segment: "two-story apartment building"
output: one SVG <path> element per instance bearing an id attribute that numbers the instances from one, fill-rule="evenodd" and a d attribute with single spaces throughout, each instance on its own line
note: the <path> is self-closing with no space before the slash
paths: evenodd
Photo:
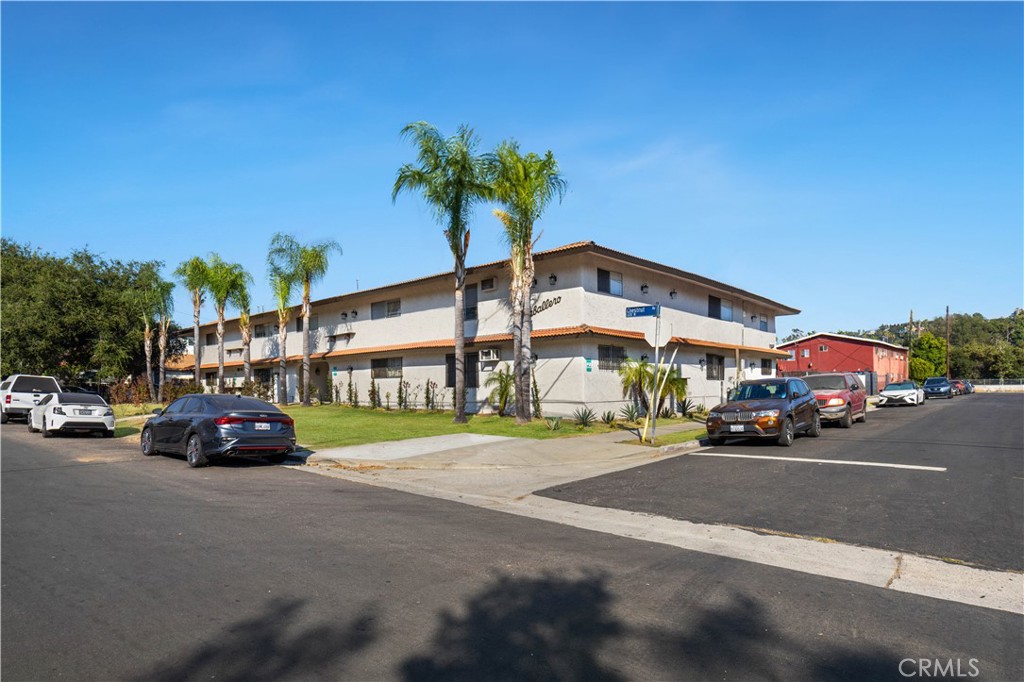
<path id="1" fill-rule="evenodd" d="M 616 410 L 625 403 L 618 370 L 625 358 L 654 360 L 655 317 L 626 318 L 626 307 L 661 304 L 660 351 L 688 380 L 688 395 L 696 404 L 717 405 L 735 380 L 775 374 L 775 361 L 789 354 L 774 349 L 777 316 L 800 312 L 763 296 L 672 267 L 587 242 L 578 242 L 535 254 L 537 278 L 533 291 L 533 324 L 532 347 L 535 374 L 545 414 L 566 415 L 582 405 L 598 411 Z M 422 403 L 427 380 L 442 388 L 446 407 L 451 408 L 454 382 L 454 314 L 464 315 L 467 359 L 467 407 L 472 412 L 489 409 L 485 384 L 490 373 L 512 363 L 512 341 L 509 322 L 509 281 L 504 260 L 468 268 L 464 311 L 453 310 L 454 275 L 449 272 L 314 301 L 311 322 L 311 384 L 316 396 L 345 398 L 350 380 L 365 405 L 372 376 L 379 389 L 396 400 L 400 380 L 409 382 L 411 392 Z M 256 380 L 276 386 L 280 353 L 286 354 L 288 400 L 296 400 L 302 339 L 298 305 L 293 310 L 285 349 L 278 347 L 276 312 L 253 314 L 254 334 L 251 351 Z M 242 382 L 241 336 L 235 319 L 226 322 L 226 375 L 232 385 Z M 202 371 L 208 385 L 215 383 L 217 354 L 215 322 L 200 327 Z M 190 338 L 192 329 L 180 332 Z"/>

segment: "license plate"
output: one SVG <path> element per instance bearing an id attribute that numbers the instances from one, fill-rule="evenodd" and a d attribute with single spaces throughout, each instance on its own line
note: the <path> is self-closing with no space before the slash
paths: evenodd
<path id="1" fill-rule="evenodd" d="M 744 432 L 744 426 L 742 425 L 730 425 L 730 432 Z"/>
<path id="2" fill-rule="evenodd" d="M 77 414 L 83 416 L 90 416 L 94 413 L 93 412 L 92 410 L 77 410 Z"/>
<path id="3" fill-rule="evenodd" d="M 254 426 L 255 430 L 270 430 L 270 423 L 264 422 L 255 422 Z"/>

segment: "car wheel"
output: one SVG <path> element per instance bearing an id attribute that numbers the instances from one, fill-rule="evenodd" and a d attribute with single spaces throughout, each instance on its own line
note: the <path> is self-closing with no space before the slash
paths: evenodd
<path id="1" fill-rule="evenodd" d="M 37 430 L 33 425 L 31 417 L 31 415 L 28 420 L 28 428 L 29 432 L 34 433 L 40 432 L 38 428 Z"/>
<path id="2" fill-rule="evenodd" d="M 811 426 L 807 431 L 807 435 L 811 437 L 818 438 L 821 434 L 821 422 L 819 413 L 815 412 L 813 417 Z"/>
<path id="3" fill-rule="evenodd" d="M 210 463 L 204 454 L 201 440 L 197 434 L 192 434 L 188 440 L 186 448 L 186 456 L 189 466 L 193 468 L 198 468 L 207 466 Z"/>
<path id="4" fill-rule="evenodd" d="M 8 423 L 9 419 L 9 415 L 6 412 L 0 411 L 0 424 L 4 424 Z"/>
<path id="5" fill-rule="evenodd" d="M 953 394 L 952 391 L 947 395 L 947 399 L 951 399 L 953 398 Z"/>
<path id="6" fill-rule="evenodd" d="M 280 453 L 269 456 L 267 459 L 270 462 L 274 464 L 281 464 L 285 462 L 288 457 L 288 453 Z"/>
<path id="7" fill-rule="evenodd" d="M 708 436 L 708 440 L 711 446 L 719 446 L 724 444 L 725 439 L 721 437 L 712 436 Z"/>
<path id="8" fill-rule="evenodd" d="M 851 428 L 853 421 L 851 408 L 848 406 L 842 417 L 840 421 L 840 426 L 843 428 Z"/>
<path id="9" fill-rule="evenodd" d="M 50 438 L 55 434 L 47 429 L 47 425 L 45 416 L 42 421 L 41 429 L 43 438 Z"/>
<path id="10" fill-rule="evenodd" d="M 112 430 L 104 430 L 103 435 L 104 438 L 113 438 L 115 432 Z"/>
<path id="11" fill-rule="evenodd" d="M 782 426 L 777 441 L 778 445 L 787 447 L 792 445 L 794 440 L 794 428 L 792 418 L 787 417 Z"/>
<path id="12" fill-rule="evenodd" d="M 868 409 L 867 411 L 868 404 L 866 399 L 864 403 L 861 415 L 858 419 L 861 423 L 866 423 L 867 419 L 867 415 Z"/>
<path id="13" fill-rule="evenodd" d="M 151 456 L 157 454 L 157 452 L 154 446 L 152 432 L 151 428 L 146 427 L 142 433 L 140 439 L 142 454 L 145 456 Z"/>

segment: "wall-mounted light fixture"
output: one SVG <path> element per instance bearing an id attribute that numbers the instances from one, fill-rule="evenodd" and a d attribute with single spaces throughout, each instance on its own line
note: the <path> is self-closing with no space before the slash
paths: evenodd
<path id="1" fill-rule="evenodd" d="M 557 277 L 553 272 L 549 277 L 549 284 L 553 286 L 557 283 Z"/>
<path id="2" fill-rule="evenodd" d="M 341 315 L 341 319 L 343 319 L 343 320 L 348 318 L 348 313 L 346 312 L 342 312 Z"/>
<path id="3" fill-rule="evenodd" d="M 357 310 L 353 310 L 352 312 L 351 310 L 351 315 L 354 319 L 355 318 L 358 316 L 358 312 Z"/>
<path id="4" fill-rule="evenodd" d="M 649 287 L 647 283 L 645 283 L 641 285 L 640 289 L 641 293 L 646 294 L 648 293 L 649 289 Z"/>
<path id="5" fill-rule="evenodd" d="M 751 319 L 752 322 L 757 320 L 757 315 L 751 315 L 750 319 Z"/>
<path id="6" fill-rule="evenodd" d="M 350 373 L 352 373 L 354 368 L 352 367 L 354 366 L 348 366 L 347 368 L 347 372 Z"/>
<path id="7" fill-rule="evenodd" d="M 533 278 L 531 285 L 532 287 L 536 287 L 537 283 L 537 279 L 535 278 Z"/>
<path id="8" fill-rule="evenodd" d="M 645 353 L 640 356 L 640 360 L 644 362 L 646 362 L 647 361 L 649 356 Z"/>
<path id="9" fill-rule="evenodd" d="M 677 296 L 677 291 L 674 289 L 672 289 L 669 293 L 671 299 L 675 299 Z"/>
<path id="10" fill-rule="evenodd" d="M 531 361 L 535 363 L 539 359 L 539 355 L 536 353 L 532 353 L 531 356 Z"/>
<path id="11" fill-rule="evenodd" d="M 749 368 L 752 369 L 756 368 L 758 365 L 756 361 L 751 360 L 749 363 Z"/>
<path id="12" fill-rule="evenodd" d="M 699 365 L 701 370 L 704 370 L 706 367 L 706 359 L 703 358 L 699 360 Z"/>

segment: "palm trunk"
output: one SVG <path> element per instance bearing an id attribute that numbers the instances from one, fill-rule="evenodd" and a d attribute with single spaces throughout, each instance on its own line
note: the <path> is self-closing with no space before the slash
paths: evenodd
<path id="1" fill-rule="evenodd" d="M 514 273 L 511 279 L 511 289 L 510 293 L 512 337 L 513 343 L 513 374 L 515 415 L 517 424 L 524 424 L 523 415 L 525 414 L 523 404 L 529 398 L 523 392 L 521 383 L 522 373 L 522 349 L 524 293 L 522 289 L 523 283 L 520 275 Z"/>
<path id="2" fill-rule="evenodd" d="M 159 327 L 160 331 L 158 340 L 159 352 L 159 382 L 157 394 L 157 401 L 162 403 L 164 387 L 166 380 L 166 353 L 168 341 L 168 334 L 167 321 L 161 319 Z"/>
<path id="3" fill-rule="evenodd" d="M 464 258 L 457 257 L 455 263 L 455 293 L 454 297 L 455 317 L 454 342 L 455 348 L 455 415 L 452 423 L 466 423 L 466 378 L 465 355 L 465 341 L 464 337 L 465 327 L 464 301 L 465 271 Z"/>
<path id="4" fill-rule="evenodd" d="M 224 383 L 224 310 L 221 306 L 218 310 L 217 335 L 218 345 L 218 361 L 217 384 L 217 393 L 224 393 L 225 384 Z"/>
<path id="5" fill-rule="evenodd" d="M 251 339 L 247 333 L 243 337 L 243 368 L 244 380 L 248 383 L 252 382 L 251 348 Z"/>
<path id="6" fill-rule="evenodd" d="M 284 405 L 288 405 L 287 394 L 287 366 L 286 351 L 287 329 L 287 319 L 279 319 L 279 371 L 278 394 L 278 403 Z"/>
<path id="7" fill-rule="evenodd" d="M 531 392 L 531 379 L 532 351 L 531 339 L 532 333 L 532 306 L 530 289 L 535 273 L 530 244 L 527 243 L 526 248 L 523 278 L 524 292 L 522 312 L 522 323 L 520 361 L 520 384 L 523 395 L 522 404 L 522 412 L 517 417 L 517 423 L 528 423 L 532 417 Z"/>
<path id="8" fill-rule="evenodd" d="M 153 379 L 152 362 L 152 341 L 153 333 L 148 319 L 145 323 L 144 334 L 144 348 L 146 364 L 147 380 L 149 391 L 149 396 L 151 401 L 156 401 L 156 393 Z"/>
<path id="9" fill-rule="evenodd" d="M 193 292 L 194 316 L 194 358 L 195 362 L 194 375 L 194 381 L 197 391 L 201 384 L 201 349 L 199 344 L 200 338 L 199 323 L 200 325 L 200 313 L 201 301 L 196 292 Z"/>
<path id="10" fill-rule="evenodd" d="M 310 283 L 307 279 L 304 284 L 302 317 L 303 315 L 303 347 L 302 370 L 302 384 L 303 388 L 302 399 L 302 405 L 307 407 L 311 405 L 310 388 L 310 315 L 311 310 L 310 299 Z"/>

